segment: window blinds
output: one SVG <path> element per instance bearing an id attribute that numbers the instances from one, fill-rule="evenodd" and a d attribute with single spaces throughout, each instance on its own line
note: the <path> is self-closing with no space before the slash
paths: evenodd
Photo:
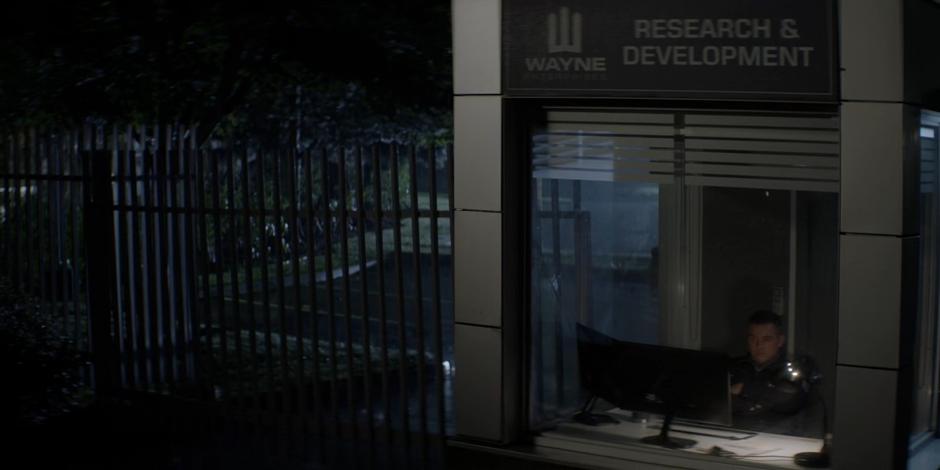
<path id="1" fill-rule="evenodd" d="M 614 110 L 572 110 L 555 108 L 548 110 L 545 127 L 533 136 L 533 169 L 535 178 L 591 180 L 596 181 L 643 181 L 671 184 L 833 192 L 839 190 L 839 130 L 837 117 L 830 115 L 774 115 L 751 113 L 704 112 L 625 112 Z"/>

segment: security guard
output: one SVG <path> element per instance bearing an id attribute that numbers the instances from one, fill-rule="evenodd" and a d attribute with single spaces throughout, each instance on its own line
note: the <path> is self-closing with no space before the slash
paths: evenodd
<path id="1" fill-rule="evenodd" d="M 809 386 L 790 365 L 784 353 L 786 339 L 780 317 L 774 313 L 763 309 L 751 314 L 748 320 L 748 355 L 733 361 L 730 368 L 733 418 L 735 426 L 759 431 L 789 434 L 793 432 L 794 417 L 803 409 L 807 401 Z"/>

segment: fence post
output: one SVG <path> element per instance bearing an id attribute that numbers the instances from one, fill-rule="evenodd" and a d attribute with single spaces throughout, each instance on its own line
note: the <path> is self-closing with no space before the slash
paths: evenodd
<path id="1" fill-rule="evenodd" d="M 94 368 L 94 381 L 96 394 L 101 399 L 113 394 L 116 387 L 116 347 L 112 333 L 112 320 L 114 316 L 115 297 L 114 288 L 116 278 L 115 271 L 113 218 L 113 203 L 109 151 L 100 148 L 83 152 L 83 162 L 84 227 L 86 246 L 86 259 L 91 349 L 91 357 Z"/>

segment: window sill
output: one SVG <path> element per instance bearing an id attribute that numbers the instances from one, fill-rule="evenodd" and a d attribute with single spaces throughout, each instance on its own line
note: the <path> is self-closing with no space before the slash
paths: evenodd
<path id="1" fill-rule="evenodd" d="M 695 447 L 685 450 L 669 450 L 639 443 L 639 437 L 655 434 L 658 430 L 647 429 L 645 424 L 623 422 L 617 425 L 593 427 L 574 423 L 563 423 L 555 430 L 545 432 L 534 438 L 535 448 L 556 450 L 577 455 L 591 455 L 617 462 L 610 468 L 622 468 L 629 462 L 634 465 L 647 464 L 649 468 L 666 467 L 693 468 L 722 470 L 727 469 L 800 469 L 792 462 L 792 455 L 798 452 L 818 451 L 821 446 L 821 440 L 761 433 L 746 440 L 733 441 L 699 436 L 687 436 L 677 433 L 677 437 L 692 437 L 698 442 Z M 715 445 L 738 455 L 731 457 L 722 457 L 707 454 L 708 450 Z"/>

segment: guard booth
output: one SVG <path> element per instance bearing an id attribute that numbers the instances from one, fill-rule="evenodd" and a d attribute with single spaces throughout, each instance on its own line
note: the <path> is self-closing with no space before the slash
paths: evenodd
<path id="1" fill-rule="evenodd" d="M 710 0 L 452 0 L 454 49 L 456 438 L 448 444 L 453 451 L 597 468 L 799 468 L 793 455 L 823 451 L 831 468 L 937 468 L 937 398 L 938 202 L 937 183 L 940 63 L 930 56 L 934 30 L 940 25 L 940 4 L 926 0 Z M 733 408 L 732 383 L 686 371 L 669 377 L 676 391 L 708 382 L 719 411 L 697 421 L 690 397 L 672 402 L 653 396 L 647 365 L 677 351 L 706 366 L 706 356 L 746 357 L 749 314 L 758 310 L 776 313 L 785 342 L 780 352 L 807 398 L 797 412 L 782 422 L 744 423 Z M 585 352 L 583 331 L 597 332 L 619 348 L 615 358 Z M 674 450 L 643 440 L 666 427 L 694 444 Z M 588 407 L 617 421 L 598 425 L 573 418 Z"/>

